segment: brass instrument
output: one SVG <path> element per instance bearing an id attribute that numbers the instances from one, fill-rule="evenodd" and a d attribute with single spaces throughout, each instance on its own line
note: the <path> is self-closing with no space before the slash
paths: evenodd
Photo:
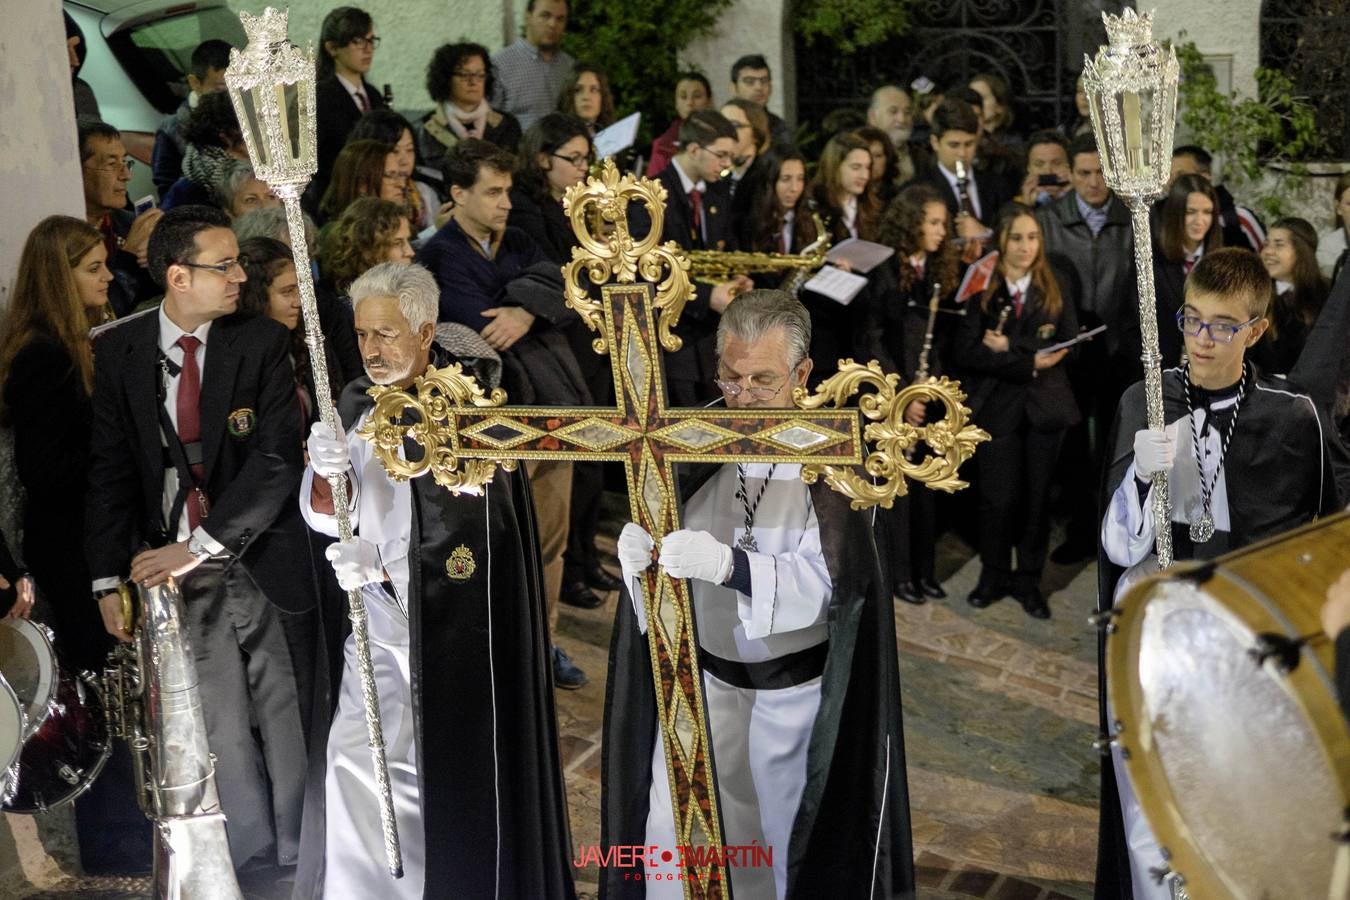
<path id="1" fill-rule="evenodd" d="M 215 900 L 241 900 L 242 896 L 236 880 L 214 776 L 214 759 L 209 750 L 193 652 L 181 596 L 174 579 L 152 589 L 138 586 L 140 619 L 134 619 L 131 586 L 120 585 L 124 620 L 130 630 L 134 621 L 134 643 L 119 643 L 109 655 L 102 682 L 108 710 L 110 732 L 126 740 L 131 751 L 139 805 L 154 824 L 153 897 L 157 900 L 196 898 Z"/>
<path id="2" fill-rule="evenodd" d="M 798 254 L 785 254 L 762 252 L 740 252 L 697 250 L 687 252 L 690 262 L 690 276 L 697 282 L 714 285 L 723 283 L 738 275 L 784 271 L 791 271 L 792 275 L 782 288 L 796 294 L 809 274 L 824 265 L 831 243 L 818 213 L 813 212 L 812 216 L 818 237 Z"/>

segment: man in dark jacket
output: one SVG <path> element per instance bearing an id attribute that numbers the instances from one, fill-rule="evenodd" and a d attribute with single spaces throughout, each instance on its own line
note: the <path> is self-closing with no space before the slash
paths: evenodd
<path id="1" fill-rule="evenodd" d="M 568 406 L 590 404 L 590 398 L 564 329 L 581 326 L 579 317 L 563 305 L 561 281 L 556 268 L 527 234 L 506 224 L 510 209 L 513 157 L 493 144 L 479 139 L 466 139 L 446 153 L 444 172 L 453 203 L 450 221 L 418 251 L 418 261 L 433 273 L 440 290 L 439 320 L 461 323 L 477 331 L 503 358 L 504 386 L 514 403 Z M 550 634 L 554 630 L 562 584 L 562 554 L 567 545 L 572 477 L 571 462 L 552 460 L 530 460 L 527 465 L 539 520 L 544 583 Z M 558 687 L 579 688 L 588 679 L 560 647 L 553 647 L 554 676 Z"/>
<path id="2" fill-rule="evenodd" d="M 183 175 L 183 157 L 186 151 L 186 143 L 181 133 L 200 98 L 206 94 L 223 91 L 226 87 L 224 75 L 229 63 L 230 44 L 223 40 L 213 39 L 202 42 L 193 52 L 186 78 L 189 94 L 175 111 L 163 120 L 156 132 L 152 160 L 152 178 L 157 189 L 163 194 Z"/>
<path id="3" fill-rule="evenodd" d="M 124 320 L 97 340 L 85 547 L 95 596 L 107 631 L 124 642 L 132 639 L 116 587 L 126 579 L 150 587 L 177 578 L 196 659 L 201 703 L 235 869 L 296 865 L 309 731 L 316 705 L 328 702 L 316 689 L 318 631 L 308 546 L 296 498 L 302 470 L 302 431 L 289 355 L 291 335 L 275 320 L 235 315 L 243 272 L 227 217 L 214 207 L 185 206 L 163 215 L 149 242 L 150 266 L 166 292 L 162 306 Z"/>
<path id="4" fill-rule="evenodd" d="M 1101 517 L 1093 499 L 1104 453 L 1103 440 L 1110 428 L 1118 401 L 1126 386 L 1142 377 L 1132 227 L 1129 211 L 1105 184 L 1095 139 L 1084 134 L 1070 145 L 1071 190 L 1059 199 L 1037 209 L 1048 260 L 1065 278 L 1065 299 L 1076 303 L 1079 327 L 1089 329 L 1104 324 L 1108 329 L 1099 339 L 1083 344 L 1076 358 L 1069 362 L 1069 375 L 1084 421 L 1067 434 L 1062 459 L 1062 484 L 1071 500 L 1069 538 L 1052 552 L 1052 561 L 1063 564 L 1091 558 L 1096 553 L 1094 536 Z"/>
<path id="5" fill-rule="evenodd" d="M 109 304 L 117 316 L 126 316 L 139 304 L 156 296 L 159 290 L 147 268 L 148 239 L 162 213 L 159 209 L 151 208 L 138 215 L 127 208 L 127 188 L 134 163 L 127 154 L 120 132 L 115 128 L 95 118 L 81 117 L 78 121 L 78 142 L 84 194 L 86 220 L 103 234 L 108 256 L 108 266 L 115 278 L 109 286 Z"/>

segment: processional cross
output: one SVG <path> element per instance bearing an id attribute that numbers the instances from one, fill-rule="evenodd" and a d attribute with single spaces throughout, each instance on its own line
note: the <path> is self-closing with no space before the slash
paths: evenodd
<path id="1" fill-rule="evenodd" d="M 456 364 L 416 378 L 415 394 L 392 388 L 372 388 L 376 406 L 358 433 L 370 442 L 390 476 L 400 480 L 428 474 L 451 491 L 479 491 L 499 466 L 513 470 L 520 459 L 613 461 L 624 464 L 632 517 L 658 542 L 681 526 L 674 467 L 683 462 L 800 462 L 806 483 L 820 479 L 851 498 L 855 508 L 890 504 L 907 491 L 905 476 L 950 493 L 965 486 L 957 470 L 987 434 L 970 424 L 959 385 L 944 378 L 897 389 L 899 379 L 878 366 L 846 362 L 812 394 L 798 387 L 793 398 L 800 409 L 674 409 L 667 406 L 661 352 L 678 350 L 681 340 L 671 332 L 691 294 L 688 259 L 673 241 L 659 246 L 666 194 L 658 182 L 620 175 L 612 161 L 606 161 L 600 175 L 569 189 L 563 203 L 581 245 L 563 268 L 567 303 L 597 335 L 592 347 L 611 358 L 616 404 L 609 408 L 508 407 L 501 388 L 487 393 Z M 688 584 L 653 566 L 642 577 L 649 648 L 679 846 L 705 850 L 683 855 L 685 894 L 699 899 L 726 897 L 720 818 Z M 903 410 L 914 399 L 937 399 L 945 405 L 946 417 L 918 429 L 903 421 Z M 635 237 L 628 232 L 627 209 L 633 201 L 646 205 L 652 224 L 648 235 Z M 421 445 L 426 452 L 415 462 L 398 456 L 406 437 Z M 924 441 L 936 454 L 913 464 L 904 451 Z M 865 385 L 871 388 L 852 409 L 842 406 Z M 600 300 L 591 298 L 592 285 L 599 286 Z"/>

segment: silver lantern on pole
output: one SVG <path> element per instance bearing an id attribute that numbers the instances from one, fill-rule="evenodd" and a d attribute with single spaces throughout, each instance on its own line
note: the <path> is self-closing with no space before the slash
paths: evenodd
<path id="1" fill-rule="evenodd" d="M 1148 428 L 1159 431 L 1165 427 L 1149 214 L 1150 204 L 1165 193 L 1169 176 L 1174 137 L 1179 66 L 1173 49 L 1164 50 L 1152 35 L 1153 11 L 1138 15 L 1128 7 L 1120 16 L 1102 14 L 1109 43 L 1099 49 L 1095 60 L 1085 57 L 1083 80 L 1105 181 L 1131 212 L 1135 254 Z M 1160 570 L 1168 568 L 1173 562 L 1170 504 L 1166 472 L 1154 475 L 1152 508 L 1156 537 L 1156 554 Z"/>
<path id="2" fill-rule="evenodd" d="M 302 302 L 302 313 L 314 379 L 316 405 L 324 423 L 338 431 L 339 424 L 331 393 L 300 202 L 301 194 L 317 169 L 315 106 L 315 59 L 312 45 L 304 50 L 290 43 L 287 32 L 288 12 L 269 7 L 258 17 L 242 11 L 239 16 L 248 40 L 243 51 L 233 49 L 225 79 L 255 173 L 283 201 Z M 381 816 L 388 866 L 392 877 L 402 877 L 402 862 L 387 766 L 378 699 L 370 651 L 366 611 L 359 590 L 348 592 L 349 610 L 375 776 L 381 804 Z M 352 542 L 346 478 L 340 476 L 330 479 L 341 542 Z"/>

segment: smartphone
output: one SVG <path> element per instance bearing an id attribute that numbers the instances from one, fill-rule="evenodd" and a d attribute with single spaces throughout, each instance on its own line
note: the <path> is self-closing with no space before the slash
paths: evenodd
<path id="1" fill-rule="evenodd" d="M 1046 173 L 1038 176 L 1037 186 L 1057 186 L 1061 184 L 1059 177 L 1055 174 L 1051 173 Z"/>
<path id="2" fill-rule="evenodd" d="M 157 203 L 154 195 L 146 195 L 135 202 L 134 206 L 135 214 L 138 216 L 148 210 L 156 207 Z"/>

